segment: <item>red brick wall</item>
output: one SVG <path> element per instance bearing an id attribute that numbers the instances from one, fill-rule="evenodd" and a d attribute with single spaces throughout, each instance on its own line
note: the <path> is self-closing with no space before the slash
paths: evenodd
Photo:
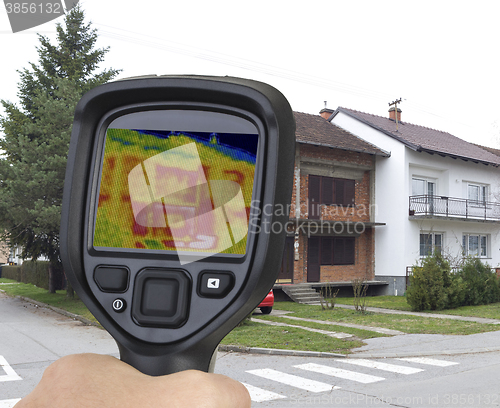
<path id="1" fill-rule="evenodd" d="M 345 282 L 358 278 L 370 280 L 374 278 L 374 234 L 371 228 L 362 229 L 360 223 L 358 231 L 365 231 L 355 241 L 355 265 L 321 266 L 320 282 Z M 322 219 L 334 221 L 370 222 L 370 171 L 365 171 L 361 180 L 356 180 L 355 187 L 355 207 L 322 206 Z M 299 146 L 301 157 L 306 157 L 341 162 L 366 166 L 373 166 L 373 157 L 366 154 L 303 144 Z M 299 255 L 294 264 L 294 283 L 300 283 L 307 282 L 307 245 L 308 237 L 302 231 L 299 236 Z M 308 218 L 308 176 L 301 172 L 300 183 L 300 218 Z M 291 203 L 290 217 L 295 219 L 296 186 L 294 179 L 294 188 Z"/>

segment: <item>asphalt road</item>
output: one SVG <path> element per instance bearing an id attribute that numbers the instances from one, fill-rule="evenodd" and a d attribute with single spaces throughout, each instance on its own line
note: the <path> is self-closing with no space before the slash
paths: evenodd
<path id="1" fill-rule="evenodd" d="M 468 336 L 406 335 L 368 340 L 367 345 L 358 351 L 355 356 L 347 358 L 321 358 L 247 354 L 219 352 L 216 371 L 243 382 L 250 391 L 254 407 L 341 407 L 364 406 L 401 407 L 500 407 L 500 351 L 500 332 Z M 18 399 L 28 394 L 38 382 L 44 370 L 50 363 L 67 354 L 86 352 L 117 355 L 117 348 L 112 338 L 104 331 L 69 318 L 0 293 L 0 408 L 11 408 Z"/>

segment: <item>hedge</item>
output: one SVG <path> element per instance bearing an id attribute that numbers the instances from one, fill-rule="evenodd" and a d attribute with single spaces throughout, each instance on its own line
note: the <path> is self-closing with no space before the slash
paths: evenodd
<path id="1" fill-rule="evenodd" d="M 49 261 L 25 261 L 22 265 L 18 266 L 2 265 L 2 278 L 12 279 L 19 282 L 32 284 L 38 287 L 49 290 Z M 62 289 L 63 285 L 62 271 L 56 271 L 55 276 L 56 280 L 55 285 L 57 290 Z"/>

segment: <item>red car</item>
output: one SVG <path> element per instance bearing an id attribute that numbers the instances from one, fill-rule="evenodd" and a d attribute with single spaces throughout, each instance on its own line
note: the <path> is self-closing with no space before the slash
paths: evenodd
<path id="1" fill-rule="evenodd" d="M 274 303 L 274 297 L 273 290 L 271 290 L 266 296 L 262 302 L 258 306 L 263 314 L 270 314 L 272 310 Z"/>

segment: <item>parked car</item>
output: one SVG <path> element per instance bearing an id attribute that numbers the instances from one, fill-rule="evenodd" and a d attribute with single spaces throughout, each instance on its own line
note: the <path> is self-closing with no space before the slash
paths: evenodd
<path id="1" fill-rule="evenodd" d="M 262 302 L 258 306 L 263 314 L 270 314 L 272 310 L 274 303 L 274 297 L 273 290 L 270 290 L 270 291 L 266 296 Z"/>

